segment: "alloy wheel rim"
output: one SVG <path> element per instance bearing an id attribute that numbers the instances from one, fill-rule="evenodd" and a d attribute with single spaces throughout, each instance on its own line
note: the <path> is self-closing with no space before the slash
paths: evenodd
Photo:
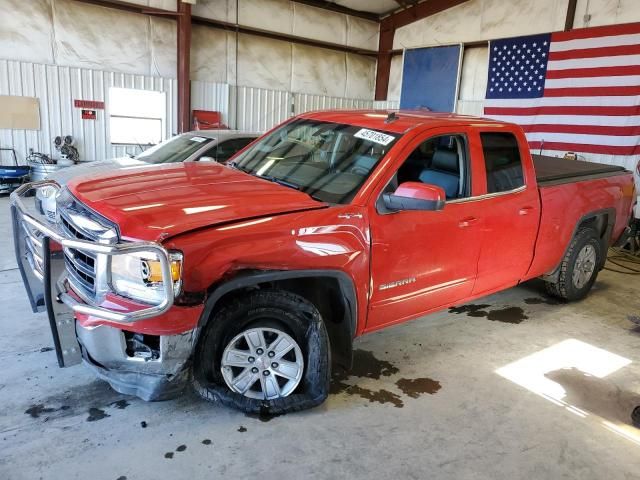
<path id="1" fill-rule="evenodd" d="M 221 362 L 221 372 L 227 385 L 232 391 L 257 400 L 272 400 L 290 395 L 296 388 L 301 380 L 304 368 L 304 361 L 301 349 L 293 338 L 283 331 L 273 328 L 260 327 L 246 330 L 235 336 L 228 344 L 223 352 Z"/>
<path id="2" fill-rule="evenodd" d="M 593 245 L 588 244 L 583 247 L 578 254 L 574 270 L 572 276 L 572 280 L 575 287 L 579 289 L 583 288 L 590 280 L 595 270 L 596 262 L 596 251 Z"/>

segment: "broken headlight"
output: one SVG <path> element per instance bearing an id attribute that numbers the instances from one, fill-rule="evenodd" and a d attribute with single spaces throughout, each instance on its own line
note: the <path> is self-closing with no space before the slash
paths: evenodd
<path id="1" fill-rule="evenodd" d="M 165 298 L 161 263 L 157 255 L 153 253 L 141 252 L 111 256 L 110 279 L 110 287 L 117 294 L 147 303 L 160 304 Z M 181 288 L 182 265 L 183 257 L 180 252 L 170 252 L 169 257 L 174 296 L 178 296 Z"/>

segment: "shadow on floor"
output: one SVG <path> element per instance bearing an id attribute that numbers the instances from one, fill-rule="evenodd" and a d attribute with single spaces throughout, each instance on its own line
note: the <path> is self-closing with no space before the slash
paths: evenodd
<path id="1" fill-rule="evenodd" d="M 561 400 L 581 410 L 597 415 L 608 421 L 632 425 L 631 414 L 640 403 L 640 393 L 622 390 L 610 381 L 587 374 L 575 368 L 557 370 L 547 373 L 545 377 L 561 385 L 566 392 L 566 396 Z"/>

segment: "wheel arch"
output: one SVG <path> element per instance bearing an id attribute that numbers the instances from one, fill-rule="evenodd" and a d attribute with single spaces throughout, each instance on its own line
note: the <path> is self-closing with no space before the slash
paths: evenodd
<path id="1" fill-rule="evenodd" d="M 332 358 L 334 362 L 346 368 L 351 368 L 352 360 L 353 340 L 355 336 L 358 319 L 356 289 L 353 281 L 346 273 L 336 270 L 314 270 L 271 271 L 253 270 L 242 271 L 230 279 L 214 284 L 209 288 L 205 306 L 198 325 L 200 331 L 205 328 L 216 312 L 226 301 L 236 296 L 257 288 L 279 288 L 299 295 L 312 303 L 320 312 L 329 336 Z"/>
<path id="2" fill-rule="evenodd" d="M 600 241 L 600 263 L 597 270 L 602 270 L 606 261 L 608 247 L 615 223 L 616 217 L 616 212 L 614 208 L 607 208 L 590 212 L 582 216 L 576 223 L 558 264 L 553 271 L 541 277 L 547 281 L 554 281 L 558 278 L 560 266 L 562 265 L 562 260 L 566 255 L 571 243 L 579 231 L 588 227 L 592 227 L 598 232 Z"/>

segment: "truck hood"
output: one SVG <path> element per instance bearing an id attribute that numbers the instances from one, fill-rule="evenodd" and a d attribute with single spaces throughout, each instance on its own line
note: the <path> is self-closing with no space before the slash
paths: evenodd
<path id="1" fill-rule="evenodd" d="M 249 219 L 326 207 L 326 204 L 314 200 L 305 193 L 261 179 L 215 163 L 188 162 L 160 166 L 156 165 L 122 168 L 107 174 L 86 176 L 72 179 L 68 185 L 70 191 L 80 202 L 118 225 L 122 237 L 141 240 L 158 241 L 199 228 L 238 222 Z"/>

